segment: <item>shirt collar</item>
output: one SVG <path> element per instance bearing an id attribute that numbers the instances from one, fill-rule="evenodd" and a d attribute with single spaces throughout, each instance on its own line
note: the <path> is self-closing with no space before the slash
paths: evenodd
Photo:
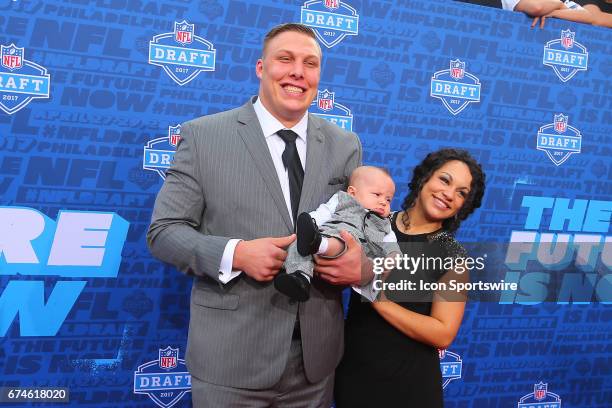
<path id="1" fill-rule="evenodd" d="M 264 135 L 266 139 L 276 134 L 280 130 L 287 128 L 267 110 L 261 102 L 259 97 L 253 104 L 254 109 Z M 305 143 L 307 135 L 308 113 L 307 111 L 296 125 L 290 129 L 296 133 L 300 139 L 302 139 Z"/>

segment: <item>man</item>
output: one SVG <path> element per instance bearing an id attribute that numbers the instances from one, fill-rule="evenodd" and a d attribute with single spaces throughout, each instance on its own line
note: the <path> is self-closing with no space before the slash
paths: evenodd
<path id="1" fill-rule="evenodd" d="M 310 299 L 305 302 L 293 302 L 275 289 L 272 283 L 286 256 L 286 247 L 295 239 L 293 221 L 298 212 L 313 210 L 342 188 L 352 170 L 361 163 L 361 146 L 356 135 L 309 114 L 307 110 L 317 93 L 321 66 L 321 50 L 311 29 L 299 24 L 285 24 L 272 29 L 265 37 L 262 54 L 255 67 L 260 84 L 258 96 L 239 108 L 187 122 L 182 127 L 182 138 L 164 184 L 157 198 L 147 238 L 152 254 L 194 277 L 187 354 L 187 362 L 192 378 L 192 396 L 195 407 L 250 406 L 330 407 L 332 398 L 333 372 L 343 352 L 343 320 L 340 285 L 359 283 L 362 250 L 349 234 L 343 235 L 349 242 L 349 252 L 336 260 L 324 260 L 316 270 L 320 277 L 313 279 Z"/>

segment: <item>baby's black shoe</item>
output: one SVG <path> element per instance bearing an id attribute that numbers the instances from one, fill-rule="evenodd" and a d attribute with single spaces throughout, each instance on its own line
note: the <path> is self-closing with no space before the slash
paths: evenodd
<path id="1" fill-rule="evenodd" d="M 309 293 L 311 284 L 302 271 L 297 270 L 291 274 L 286 273 L 285 269 L 281 269 L 274 279 L 274 287 L 280 292 L 297 301 L 305 301 L 309 299 Z"/>
<path id="2" fill-rule="evenodd" d="M 297 250 L 300 255 L 305 256 L 316 254 L 318 252 L 322 237 L 315 220 L 308 213 L 304 212 L 298 215 L 296 226 L 297 244 Z"/>

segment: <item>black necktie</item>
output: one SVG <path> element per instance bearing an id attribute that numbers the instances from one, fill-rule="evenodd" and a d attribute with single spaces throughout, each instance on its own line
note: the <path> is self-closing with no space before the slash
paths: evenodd
<path id="1" fill-rule="evenodd" d="M 291 206 L 294 224 L 295 225 L 304 177 L 304 172 L 298 153 L 295 141 L 298 136 L 293 130 L 279 130 L 277 133 L 281 139 L 285 142 L 285 149 L 282 155 L 283 164 L 288 171 L 289 180 L 290 196 Z"/>

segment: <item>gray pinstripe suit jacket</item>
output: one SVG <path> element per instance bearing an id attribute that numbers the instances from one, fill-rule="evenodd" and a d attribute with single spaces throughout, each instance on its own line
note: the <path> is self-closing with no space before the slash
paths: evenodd
<path id="1" fill-rule="evenodd" d="M 252 239 L 264 237 L 289 235 L 293 230 L 289 214 L 269 151 L 251 101 L 242 107 L 189 121 L 182 126 L 181 140 L 165 182 L 157 197 L 147 237 L 149 248 L 154 256 L 175 266 L 183 272 L 194 276 L 191 298 L 187 361 L 191 374 L 205 381 L 220 385 L 253 389 L 269 388 L 280 379 L 287 360 L 294 322 L 299 309 L 305 372 L 311 383 L 322 379 L 334 370 L 343 353 L 343 317 L 341 305 L 341 289 L 317 279 L 313 281 L 310 300 L 303 303 L 291 303 L 287 297 L 277 292 L 271 283 L 260 283 L 243 274 L 224 285 L 218 281 L 218 269 L 226 243 L 231 238 Z M 361 147 L 357 136 L 310 114 L 308 120 L 306 168 L 299 211 L 311 211 L 341 188 L 353 169 L 361 163 Z"/>

